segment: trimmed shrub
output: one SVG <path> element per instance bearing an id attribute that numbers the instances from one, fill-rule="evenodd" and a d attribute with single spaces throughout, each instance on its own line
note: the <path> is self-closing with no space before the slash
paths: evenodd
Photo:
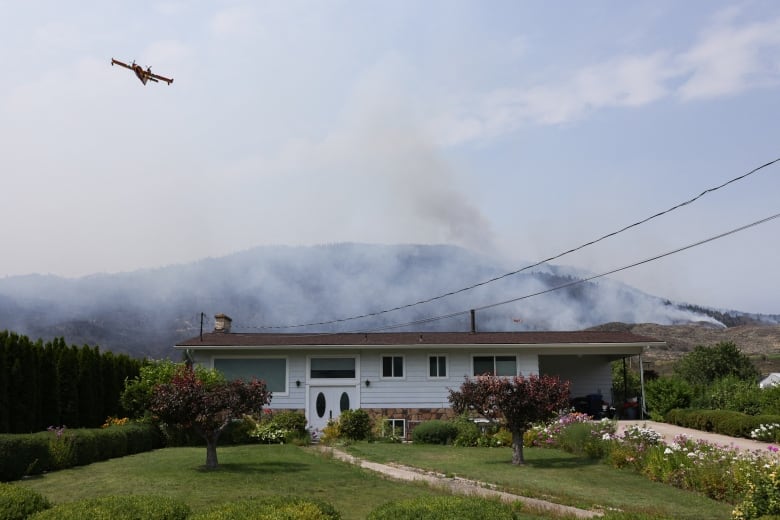
<path id="1" fill-rule="evenodd" d="M 443 496 L 427 497 L 388 503 L 383 505 L 369 513 L 366 520 L 449 520 L 453 519 L 464 520 L 516 520 L 518 516 L 511 506 L 497 501 L 474 497 Z"/>
<path id="2" fill-rule="evenodd" d="M 0 481 L 16 480 L 24 476 L 80 465 L 155 449 L 162 446 L 159 430 L 151 424 L 128 424 L 123 426 L 114 426 L 102 429 L 90 429 L 68 430 L 63 427 L 32 434 L 0 434 Z"/>
<path id="3" fill-rule="evenodd" d="M 667 422 L 680 426 L 713 432 L 734 437 L 740 437 L 749 438 L 752 431 L 764 424 L 780 423 L 780 415 L 749 415 L 738 412 L 725 410 L 698 410 L 678 409 L 669 411 L 666 418 Z"/>
<path id="4" fill-rule="evenodd" d="M 412 439 L 414 443 L 429 444 L 440 444 L 444 445 L 452 443 L 458 434 L 458 428 L 451 422 L 439 420 L 431 420 L 422 423 L 415 427 L 412 433 Z"/>
<path id="5" fill-rule="evenodd" d="M 268 497 L 242 500 L 218 505 L 203 513 L 193 516 L 190 520 L 240 520 L 244 519 L 261 520 L 340 520 L 341 516 L 330 503 L 291 496 L 272 496 Z"/>
<path id="6" fill-rule="evenodd" d="M 372 428 L 372 422 L 367 412 L 361 409 L 355 410 L 346 410 L 342 412 L 339 418 L 339 436 L 351 440 L 364 440 L 369 438 Z"/>
<path id="7" fill-rule="evenodd" d="M 34 513 L 45 510 L 51 507 L 50 502 L 36 491 L 23 487 L 10 484 L 0 483 L 0 520 L 23 520 Z"/>
<path id="8" fill-rule="evenodd" d="M 132 495 L 128 496 L 109 496 L 60 504 L 50 509 L 37 513 L 29 518 L 32 520 L 137 520 L 186 520 L 190 514 L 190 508 L 185 503 L 169 497 L 153 495 Z"/>
<path id="9" fill-rule="evenodd" d="M 0 481 L 6 481 L 17 480 L 26 475 L 38 474 L 51 468 L 51 463 L 49 451 L 50 434 L 46 432 L 33 434 L 0 434 L 0 475 Z"/>
<path id="10" fill-rule="evenodd" d="M 125 436 L 127 441 L 127 455 L 150 451 L 159 448 L 163 446 L 163 439 L 160 431 L 156 426 L 146 423 L 130 423 L 116 428 L 121 429 Z"/>

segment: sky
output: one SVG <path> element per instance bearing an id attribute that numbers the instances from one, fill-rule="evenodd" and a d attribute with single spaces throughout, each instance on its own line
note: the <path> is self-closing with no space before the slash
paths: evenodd
<path id="1" fill-rule="evenodd" d="M 68 2 L 0 0 L 0 245 L 0 277 L 39 273 L 73 277 L 147 269 L 231 254 L 261 245 L 306 245 L 358 242 L 389 244 L 454 244 L 492 256 L 511 270 L 550 257 L 655 214 L 780 157 L 780 3 L 773 1 L 458 1 L 103 1 Z M 760 313 L 780 313 L 780 218 L 615 275 L 611 278 L 675 301 Z M 647 223 L 555 261 L 599 274 L 659 255 L 780 213 L 780 162 Z M 129 70 L 110 65 L 112 58 L 145 66 L 175 82 L 142 85 Z"/>

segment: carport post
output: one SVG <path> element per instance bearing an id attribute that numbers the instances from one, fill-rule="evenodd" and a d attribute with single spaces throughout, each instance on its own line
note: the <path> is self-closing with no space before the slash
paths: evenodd
<path id="1" fill-rule="evenodd" d="M 646 414 L 645 403 L 644 373 L 643 366 L 642 357 L 639 353 L 639 366 L 640 378 L 641 398 L 640 415 L 640 419 L 644 419 Z"/>

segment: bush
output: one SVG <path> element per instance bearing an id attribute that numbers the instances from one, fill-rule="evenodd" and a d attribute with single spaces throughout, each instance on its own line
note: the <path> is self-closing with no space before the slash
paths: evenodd
<path id="1" fill-rule="evenodd" d="M 50 502 L 44 497 L 35 491 L 24 487 L 8 484 L 0 483 L 0 520 L 22 520 L 37 512 L 45 510 L 51 507 Z"/>
<path id="2" fill-rule="evenodd" d="M 339 436 L 351 440 L 364 440 L 369 438 L 372 428 L 371 420 L 368 414 L 362 408 L 357 410 L 346 410 L 341 413 L 338 423 L 339 427 Z"/>
<path id="3" fill-rule="evenodd" d="M 239 520 L 243 519 L 264 520 L 340 520 L 341 516 L 330 503 L 290 496 L 273 496 L 269 497 L 242 500 L 218 505 L 203 513 L 193 516 L 191 520 Z"/>
<path id="4" fill-rule="evenodd" d="M 50 470 L 52 466 L 49 449 L 50 434 L 46 432 L 32 434 L 0 434 L 0 475 L 0 481 L 6 481 L 17 480 L 26 475 L 37 474 Z"/>
<path id="5" fill-rule="evenodd" d="M 466 416 L 460 416 L 450 422 L 456 428 L 456 435 L 453 443 L 455 446 L 470 447 L 477 446 L 480 438 L 482 434 L 477 424 Z"/>
<path id="6" fill-rule="evenodd" d="M 593 428 L 591 424 L 587 423 L 573 423 L 565 428 L 558 437 L 557 444 L 559 448 L 569 453 L 580 455 L 585 454 L 586 445 L 593 436 Z"/>
<path id="7" fill-rule="evenodd" d="M 751 433 L 763 424 L 780 423 L 780 415 L 759 415 L 753 416 L 734 411 L 722 410 L 685 410 L 679 409 L 670 411 L 667 415 L 667 421 L 675 425 L 707 431 L 735 437 L 750 438 Z"/>
<path id="8" fill-rule="evenodd" d="M 107 519 L 118 520 L 186 520 L 190 514 L 190 508 L 182 502 L 168 497 L 151 495 L 133 495 L 129 496 L 109 496 L 60 504 L 50 509 L 37 513 L 29 518 L 33 520 L 101 520 Z"/>
<path id="9" fill-rule="evenodd" d="M 263 443 L 306 443 L 310 440 L 309 435 L 306 429 L 306 422 L 305 415 L 300 412 L 294 411 L 270 412 L 264 413 L 260 421 L 255 423 L 254 427 L 249 433 L 250 436 L 257 439 Z"/>
<path id="10" fill-rule="evenodd" d="M 761 414 L 770 415 L 780 415 L 780 385 L 774 385 L 760 390 Z"/>
<path id="11" fill-rule="evenodd" d="M 761 411 L 761 396 L 762 390 L 752 381 L 742 380 L 735 376 L 728 376 L 715 381 L 706 391 L 706 407 L 716 410 L 725 410 L 736 411 L 752 415 L 758 415 Z"/>
<path id="12" fill-rule="evenodd" d="M 0 481 L 16 480 L 24 476 L 80 465 L 150 450 L 161 447 L 161 438 L 158 429 L 152 425 L 132 423 L 122 426 L 114 426 L 102 429 L 87 429 L 69 430 L 64 427 L 51 427 L 50 431 L 31 434 L 0 434 Z"/>
<path id="13" fill-rule="evenodd" d="M 451 422 L 439 420 L 430 420 L 422 423 L 415 427 L 412 433 L 412 439 L 414 443 L 429 444 L 441 444 L 443 445 L 452 443 L 458 434 L 458 428 Z"/>
<path id="14" fill-rule="evenodd" d="M 474 497 L 440 496 L 428 496 L 415 499 L 387 503 L 370 512 L 366 520 L 449 520 L 455 518 L 459 520 L 513 520 L 518 518 L 511 506 L 497 501 Z"/>
<path id="15" fill-rule="evenodd" d="M 666 414 L 671 410 L 677 408 L 684 408 L 689 407 L 693 396 L 693 389 L 687 382 L 679 378 L 667 378 L 663 377 L 654 380 L 648 381 L 646 385 L 645 401 L 648 409 L 654 419 L 663 420 Z"/>

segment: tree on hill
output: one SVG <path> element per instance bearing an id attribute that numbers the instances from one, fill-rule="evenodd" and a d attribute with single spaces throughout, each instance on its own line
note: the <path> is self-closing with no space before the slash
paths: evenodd
<path id="1" fill-rule="evenodd" d="M 231 422 L 248 414 L 259 414 L 264 406 L 270 403 L 271 395 L 263 382 L 256 379 L 250 382 L 239 380 L 230 381 L 204 382 L 192 368 L 184 366 L 179 368 L 169 383 L 159 385 L 154 389 L 150 409 L 159 419 L 170 425 L 182 428 L 191 428 L 207 442 L 206 467 L 212 470 L 218 466 L 216 446 L 220 435 Z"/>
<path id="2" fill-rule="evenodd" d="M 759 376 L 758 371 L 748 356 L 741 352 L 734 342 L 721 342 L 712 347 L 698 346 L 692 351 L 681 358 L 673 368 L 676 375 L 694 385 L 708 385 L 719 379 L 729 376 L 734 376 L 743 380 L 757 380 Z"/>
<path id="3" fill-rule="evenodd" d="M 472 379 L 466 378 L 459 391 L 449 390 L 449 399 L 455 412 L 461 414 L 473 411 L 491 420 L 503 419 L 507 428 L 512 434 L 513 455 L 512 463 L 518 465 L 524 464 L 523 439 L 524 432 L 535 423 L 548 420 L 561 410 L 568 407 L 570 383 L 556 377 L 532 375 L 527 377 L 521 376 L 507 378 L 484 375 Z"/>

